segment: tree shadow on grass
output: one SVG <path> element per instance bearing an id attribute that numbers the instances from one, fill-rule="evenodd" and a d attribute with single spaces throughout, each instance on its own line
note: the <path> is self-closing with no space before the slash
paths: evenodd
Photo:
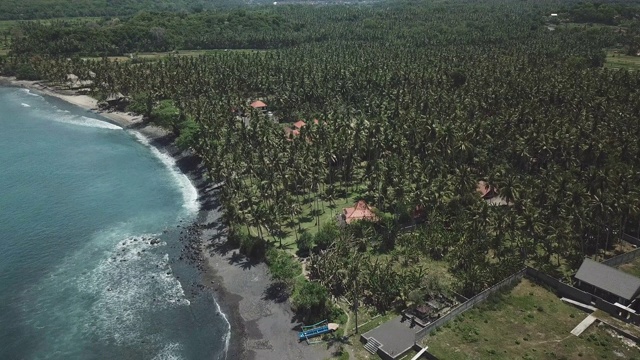
<path id="1" fill-rule="evenodd" d="M 299 222 L 302 224 L 303 223 L 309 223 L 313 221 L 314 219 L 313 217 L 309 215 L 306 215 L 299 218 Z"/>

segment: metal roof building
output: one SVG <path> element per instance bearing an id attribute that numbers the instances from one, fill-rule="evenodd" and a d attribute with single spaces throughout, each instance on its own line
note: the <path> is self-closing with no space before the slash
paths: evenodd
<path id="1" fill-rule="evenodd" d="M 637 298 L 640 293 L 640 278 L 631 275 L 604 264 L 585 258 L 575 277 L 584 288 L 585 284 L 592 286 L 608 294 L 618 298 L 617 302 L 627 305 L 632 301 Z"/>

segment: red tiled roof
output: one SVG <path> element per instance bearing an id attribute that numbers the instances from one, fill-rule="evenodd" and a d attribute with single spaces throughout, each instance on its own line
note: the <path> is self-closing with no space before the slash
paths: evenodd
<path id="1" fill-rule="evenodd" d="M 267 107 L 267 105 L 263 102 L 259 100 L 257 100 L 250 104 L 251 107 L 256 108 L 260 108 Z"/>
<path id="2" fill-rule="evenodd" d="M 317 124 L 315 125 L 319 124 L 319 121 L 317 119 L 315 119 L 313 120 L 314 124 Z"/>
<path id="3" fill-rule="evenodd" d="M 299 136 L 300 133 L 299 130 L 292 129 L 287 127 L 287 128 L 284 129 L 285 135 L 288 141 L 290 141 L 292 140 L 292 136 Z"/>
<path id="4" fill-rule="evenodd" d="M 349 224 L 354 221 L 361 220 L 366 220 L 375 221 L 378 219 L 364 200 L 361 200 L 356 203 L 354 207 L 348 208 L 343 209 L 343 213 L 345 218 L 345 223 Z"/>
<path id="5" fill-rule="evenodd" d="M 297 129 L 301 129 L 302 127 L 306 125 L 306 123 L 304 121 L 300 120 L 299 121 L 293 124 L 293 126 L 297 128 Z"/>

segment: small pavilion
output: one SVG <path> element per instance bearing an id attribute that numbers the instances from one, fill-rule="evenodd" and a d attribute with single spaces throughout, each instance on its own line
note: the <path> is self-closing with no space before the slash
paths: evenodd
<path id="1" fill-rule="evenodd" d="M 252 108 L 263 111 L 266 111 L 267 107 L 267 104 L 260 100 L 253 101 L 250 105 Z"/>
<path id="2" fill-rule="evenodd" d="M 344 208 L 342 213 L 338 217 L 341 223 L 348 224 L 358 220 L 377 221 L 378 219 L 372 210 L 372 208 L 364 200 L 360 200 L 352 207 Z"/>

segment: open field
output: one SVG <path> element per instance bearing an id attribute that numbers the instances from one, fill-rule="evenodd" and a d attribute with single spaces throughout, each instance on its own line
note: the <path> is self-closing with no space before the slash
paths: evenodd
<path id="1" fill-rule="evenodd" d="M 227 52 L 253 53 L 258 52 L 264 52 L 269 50 L 241 49 L 210 49 L 208 50 L 179 50 L 167 52 L 160 52 L 138 53 L 132 57 L 138 59 L 153 60 L 160 59 L 169 56 L 182 56 L 191 57 L 205 55 L 211 55 L 216 53 Z M 128 61 L 132 59 L 131 56 L 110 56 L 106 58 L 112 61 Z M 85 57 L 82 59 L 91 60 L 101 60 L 101 57 Z"/>
<path id="2" fill-rule="evenodd" d="M 640 257 L 635 259 L 632 262 L 618 266 L 617 268 L 622 271 L 628 273 L 637 277 L 640 277 Z"/>
<path id="3" fill-rule="evenodd" d="M 6 31 L 11 28 L 11 27 L 17 23 L 17 21 L 11 20 L 3 20 L 1 21 L 0 22 L 0 34 Z"/>
<path id="4" fill-rule="evenodd" d="M 532 359 L 542 358 L 563 359 L 624 359 L 640 358 L 640 350 L 626 345 L 620 340 L 612 336 L 601 326 L 593 325 L 579 337 L 570 334 L 571 330 L 585 318 L 587 314 L 571 306 L 565 304 L 552 293 L 544 288 L 525 279 L 508 293 L 499 294 L 454 320 L 425 340 L 424 344 L 429 345 L 429 351 L 440 359 L 513 359 L 517 358 Z"/>
<path id="5" fill-rule="evenodd" d="M 610 68 L 618 68 L 630 70 L 636 70 L 640 69 L 640 57 L 636 56 L 632 56 L 621 53 L 617 53 L 611 50 L 607 51 L 607 55 L 605 65 L 605 67 Z"/>
<path id="6" fill-rule="evenodd" d="M 620 29 L 620 27 L 619 26 L 611 25 L 596 23 L 584 23 L 566 22 L 562 22 L 558 24 L 557 23 L 557 28 L 578 29 L 588 29 L 601 28 Z"/>

